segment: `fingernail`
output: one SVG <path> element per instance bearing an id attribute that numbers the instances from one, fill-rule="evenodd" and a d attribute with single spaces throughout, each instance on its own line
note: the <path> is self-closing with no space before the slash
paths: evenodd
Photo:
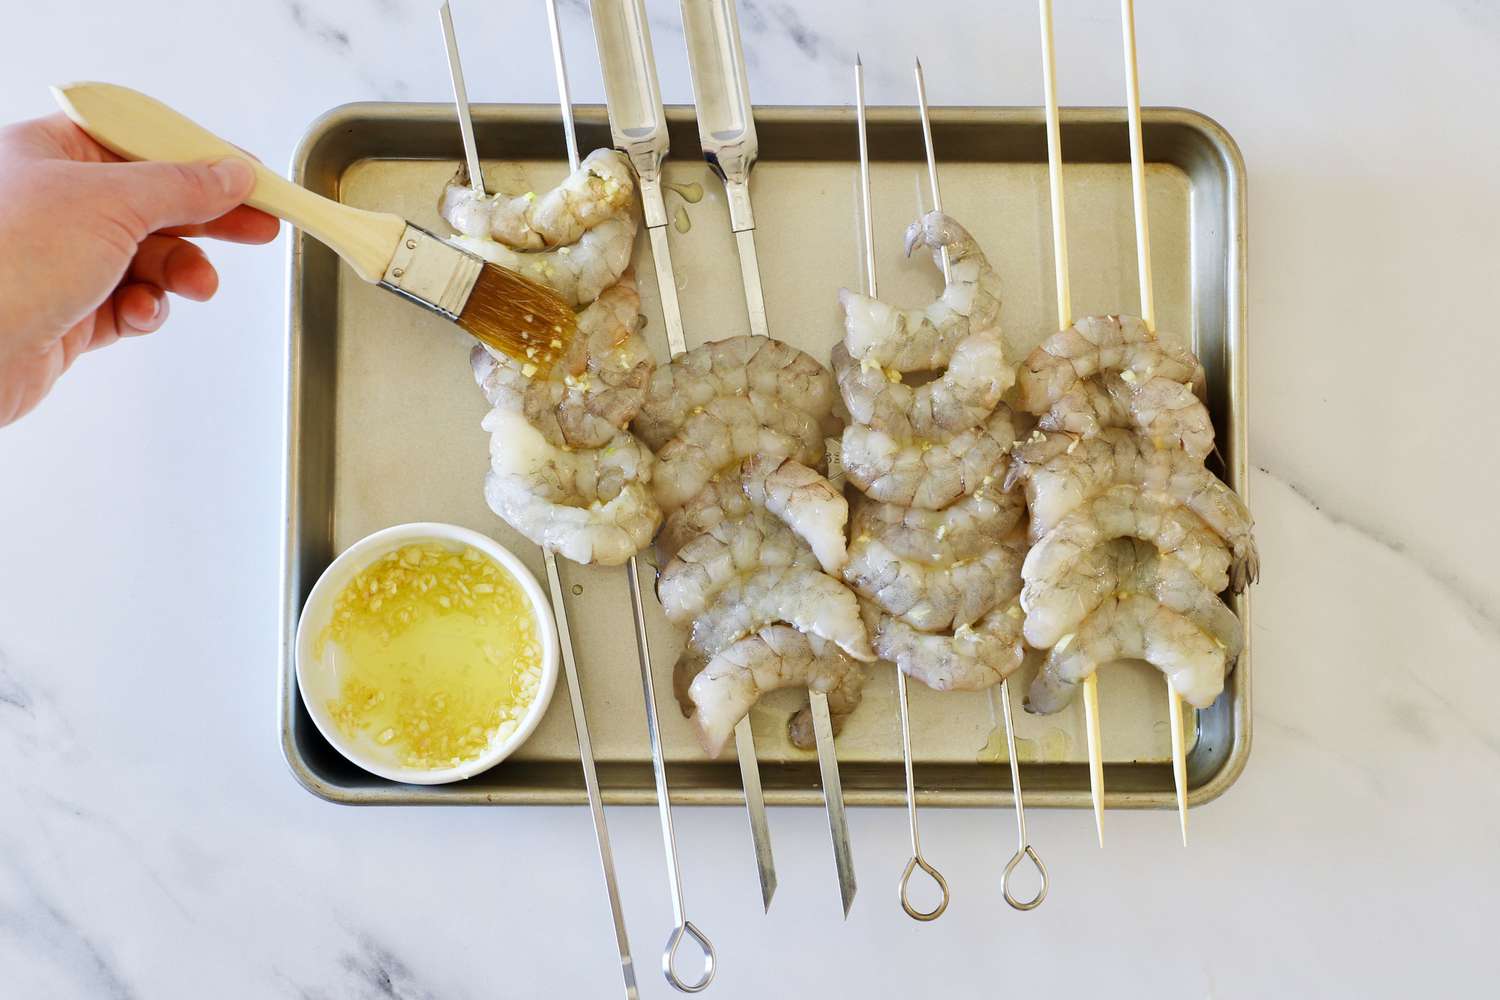
<path id="1" fill-rule="evenodd" d="M 218 180 L 224 193 L 233 196 L 246 194 L 253 183 L 253 171 L 245 161 L 235 157 L 226 157 L 210 164 L 210 170 Z"/>
<path id="2" fill-rule="evenodd" d="M 163 300 L 161 296 L 152 296 L 152 311 L 149 317 L 150 322 L 155 320 L 162 314 Z"/>

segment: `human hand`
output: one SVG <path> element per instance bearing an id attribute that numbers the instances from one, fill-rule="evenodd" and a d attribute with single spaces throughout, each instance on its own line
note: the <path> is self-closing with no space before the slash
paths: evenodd
<path id="1" fill-rule="evenodd" d="M 242 243 L 266 243 L 275 238 L 280 224 L 268 215 L 240 204 L 255 184 L 248 163 L 232 157 L 211 163 L 122 162 L 60 114 L 0 128 L 0 427 L 31 410 L 81 353 L 160 328 L 169 313 L 167 292 L 200 302 L 213 296 L 219 277 L 201 248 L 182 237 L 205 237 Z"/>

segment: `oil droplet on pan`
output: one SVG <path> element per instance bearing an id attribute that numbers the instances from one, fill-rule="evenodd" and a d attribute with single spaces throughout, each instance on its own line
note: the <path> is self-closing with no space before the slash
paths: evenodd
<path id="1" fill-rule="evenodd" d="M 696 204 L 702 200 L 704 192 L 703 186 L 697 182 L 687 183 L 666 183 L 665 186 L 678 194 L 689 204 Z"/>
<path id="2" fill-rule="evenodd" d="M 691 220 L 684 206 L 679 206 L 674 214 L 673 221 L 674 228 L 681 233 L 686 233 L 691 229 L 692 225 Z"/>

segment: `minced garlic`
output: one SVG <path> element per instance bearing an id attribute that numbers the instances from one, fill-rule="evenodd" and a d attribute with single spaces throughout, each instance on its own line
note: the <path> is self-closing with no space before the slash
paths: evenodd
<path id="1" fill-rule="evenodd" d="M 353 579 L 337 597 L 331 622 L 318 639 L 318 656 L 329 641 L 338 644 L 342 655 L 342 689 L 327 705 L 335 724 L 350 738 L 362 732 L 381 745 L 392 747 L 403 766 L 428 769 L 452 767 L 481 754 L 494 740 L 506 738 L 520 725 L 536 698 L 541 679 L 542 648 L 535 613 L 525 592 L 511 574 L 472 546 L 456 553 L 436 543 L 408 545 L 387 555 Z"/>

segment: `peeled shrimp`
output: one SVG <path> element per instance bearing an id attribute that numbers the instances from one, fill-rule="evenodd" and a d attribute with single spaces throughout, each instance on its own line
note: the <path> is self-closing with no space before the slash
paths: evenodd
<path id="1" fill-rule="evenodd" d="M 1138 317 L 1109 315 L 1083 317 L 1071 327 L 1052 335 L 1030 354 L 1019 371 L 1020 406 L 1029 412 L 1040 414 L 1064 396 L 1078 381 L 1096 374 L 1112 372 L 1131 373 L 1126 382 L 1163 378 L 1196 386 L 1204 382 L 1204 369 L 1190 350 L 1160 340 Z"/>
<path id="2" fill-rule="evenodd" d="M 702 345 L 675 358 L 670 364 L 657 370 L 651 380 L 647 398 L 632 429 L 655 450 L 680 434 L 692 416 L 718 398 L 752 395 L 817 418 L 820 422 L 831 413 L 835 396 L 830 372 L 811 356 L 778 340 L 764 337 L 740 336 Z"/>
<path id="3" fill-rule="evenodd" d="M 559 447 L 592 448 L 605 445 L 617 435 L 641 407 L 654 363 L 648 348 L 637 332 L 640 300 L 633 281 L 628 275 L 578 314 L 578 332 L 565 355 L 547 375 L 532 371 L 479 345 L 470 354 L 474 375 L 492 405 L 520 412 L 552 444 Z"/>
<path id="4" fill-rule="evenodd" d="M 1108 596 L 1081 624 L 1076 632 L 1054 646 L 1025 697 L 1027 711 L 1049 715 L 1066 706 L 1081 682 L 1103 664 L 1126 658 L 1145 659 L 1164 673 L 1171 687 L 1194 707 L 1208 708 L 1222 691 L 1226 669 L 1226 649 L 1191 620 L 1147 596 L 1130 594 Z"/>
<path id="5" fill-rule="evenodd" d="M 1038 432 L 1016 449 L 1007 483 L 1024 479 L 1031 516 L 1032 538 L 1039 538 L 1084 501 L 1110 485 L 1130 485 L 1191 510 L 1229 545 L 1234 555 L 1230 575 L 1230 587 L 1237 593 L 1258 576 L 1259 558 L 1252 531 L 1254 525 L 1248 510 L 1238 495 L 1203 466 L 1179 449 L 1160 449 L 1138 435 L 1122 429 L 1106 429 L 1096 437 L 1081 439 L 1064 434 Z"/>
<path id="6" fill-rule="evenodd" d="M 607 288 L 616 284 L 629 266 L 637 227 L 634 215 L 626 215 L 607 219 L 587 231 L 573 244 L 534 252 L 518 251 L 489 239 L 460 235 L 449 238 L 453 244 L 490 262 L 514 271 L 552 289 L 572 307 L 578 309 L 592 302 Z"/>
<path id="7" fill-rule="evenodd" d="M 844 576 L 853 588 L 887 613 L 924 632 L 968 626 L 993 609 L 1014 599 L 1022 587 L 1020 570 L 1026 543 L 1024 534 L 1018 532 L 970 557 L 933 564 L 902 557 L 877 538 L 856 538 Z"/>
<path id="8" fill-rule="evenodd" d="M 799 567 L 772 567 L 744 575 L 719 591 L 712 606 L 694 620 L 689 643 L 701 653 L 712 657 L 736 641 L 766 625 L 781 622 L 787 623 L 802 631 L 828 639 L 855 658 L 867 662 L 875 659 L 855 595 L 837 580 L 818 571 Z"/>
<path id="9" fill-rule="evenodd" d="M 810 467 L 823 460 L 824 440 L 819 422 L 806 412 L 781 404 L 774 398 L 753 391 L 741 396 L 717 397 L 689 417 L 678 434 L 658 450 L 659 468 L 655 480 L 656 499 L 669 512 L 685 504 L 701 491 L 721 469 L 759 453 L 790 457 Z"/>
<path id="10" fill-rule="evenodd" d="M 1214 428 L 1207 410 L 1190 385 L 1162 377 L 1153 377 L 1142 381 L 1125 378 L 1119 373 L 1111 372 L 1077 382 L 1056 401 L 1039 420 L 1039 428 L 1091 437 L 1110 427 L 1133 428 L 1149 439 L 1158 448 L 1180 448 L 1192 458 L 1201 460 L 1213 450 Z"/>
<path id="11" fill-rule="evenodd" d="M 805 687 L 828 694 L 830 714 L 841 722 L 857 706 L 862 696 L 863 674 L 858 662 L 819 636 L 808 636 L 786 625 L 769 625 L 729 645 L 698 669 L 692 650 L 685 654 L 686 673 L 692 675 L 684 710 L 691 706 L 691 713 L 702 747 L 711 757 L 720 754 L 737 724 L 763 694 L 785 687 Z"/>
<path id="12" fill-rule="evenodd" d="M 853 517 L 851 532 L 856 546 L 867 536 L 878 539 L 901 557 L 931 563 L 940 563 L 972 558 L 1009 536 L 1022 522 L 1026 514 L 1024 501 L 1019 492 L 1004 492 L 997 480 L 942 510 L 933 510 L 867 501 L 860 504 Z"/>
<path id="13" fill-rule="evenodd" d="M 1114 486 L 1083 502 L 1059 521 L 1027 552 L 1021 574 L 1034 593 L 1055 589 L 1086 553 L 1101 544 L 1117 538 L 1132 537 L 1153 544 L 1159 552 L 1177 559 L 1215 594 L 1227 586 L 1230 555 L 1220 539 L 1195 514 L 1163 498 L 1130 485 Z"/>
<path id="14" fill-rule="evenodd" d="M 1021 637 L 1022 613 L 1019 605 L 1013 602 L 991 611 L 972 626 L 958 627 L 951 636 L 925 633 L 868 605 L 865 612 L 871 623 L 872 643 L 881 658 L 892 662 L 907 675 L 938 691 L 959 690 L 979 690 L 1000 682 L 1020 666 L 1024 658 L 1024 644 Z"/>
<path id="15" fill-rule="evenodd" d="M 742 490 L 751 503 L 764 508 L 780 519 L 809 545 L 825 572 L 837 576 L 848 558 L 845 533 L 849 512 L 847 500 L 825 477 L 807 466 L 792 459 L 763 453 L 745 459 L 740 468 L 740 482 Z"/>
<path id="16" fill-rule="evenodd" d="M 898 369 L 884 369 L 873 363 L 854 360 L 843 342 L 833 347 L 832 363 L 845 406 L 854 422 L 864 424 L 903 440 L 942 441 L 980 424 L 991 412 L 1015 379 L 1015 367 L 1006 363 L 1002 340 L 997 330 L 978 330 L 968 335 L 953 350 L 949 364 L 938 378 L 916 387 L 902 382 Z"/>
<path id="17" fill-rule="evenodd" d="M 477 194 L 469 184 L 468 169 L 464 166 L 444 190 L 438 206 L 441 216 L 465 236 L 485 238 L 519 250 L 533 251 L 575 244 L 586 231 L 610 219 L 627 215 L 633 210 L 635 185 L 627 157 L 613 149 L 598 149 L 589 154 L 577 169 L 558 186 L 540 196 L 532 192 L 517 196 Z"/>
<path id="18" fill-rule="evenodd" d="M 657 594 L 668 619 L 678 625 L 687 624 L 709 606 L 721 590 L 742 576 L 763 568 L 778 567 L 818 568 L 818 563 L 810 550 L 783 523 L 762 510 L 752 510 L 737 519 L 720 521 L 681 547 L 662 571 L 657 583 Z"/>
<path id="19" fill-rule="evenodd" d="M 949 250 L 951 280 L 938 300 L 921 309 L 900 310 L 868 296 L 845 289 L 838 296 L 845 316 L 845 345 L 853 360 L 899 371 L 934 370 L 948 365 L 955 348 L 973 331 L 995 328 L 1000 311 L 999 280 L 970 234 L 954 220 L 934 210 L 908 228 L 905 241 L 908 256 L 916 247 L 931 247 L 934 261 L 940 263 L 943 246 Z"/>
<path id="20" fill-rule="evenodd" d="M 843 672 L 837 686 L 825 692 L 829 713 L 831 731 L 835 737 L 840 735 L 847 719 L 861 703 L 866 675 L 862 669 L 850 669 Z M 787 725 L 788 738 L 793 745 L 802 750 L 813 750 L 817 747 L 811 705 L 805 705 L 789 718 Z M 835 657 L 850 659 L 843 652 L 830 644 L 823 643 L 824 653 L 818 654 L 820 658 Z M 808 637 L 810 642 L 823 642 L 815 637 Z"/>
<path id="21" fill-rule="evenodd" d="M 649 489 L 654 462 L 648 448 L 624 431 L 603 448 L 569 451 L 554 447 L 517 412 L 496 407 L 482 423 L 491 434 L 491 469 L 485 481 L 485 496 L 491 508 L 511 526 L 537 544 L 580 563 L 621 564 L 649 543 L 663 516 Z"/>
<path id="22" fill-rule="evenodd" d="M 842 461 L 847 477 L 871 498 L 882 502 L 939 510 L 993 480 L 998 466 L 1013 444 L 1014 428 L 1012 413 L 1002 402 L 983 424 L 941 443 L 906 441 L 862 424 L 850 424 L 842 437 Z"/>
<path id="23" fill-rule="evenodd" d="M 1137 594 L 1151 598 L 1195 624 L 1225 649 L 1226 661 L 1233 663 L 1243 646 L 1242 628 L 1234 613 L 1178 559 L 1160 554 L 1151 546 L 1134 539 L 1118 539 L 1091 549 L 1049 587 L 1025 586 L 1020 597 L 1025 614 L 1024 636 L 1033 647 L 1044 649 L 1056 646 L 1105 600 L 1116 594 Z"/>

